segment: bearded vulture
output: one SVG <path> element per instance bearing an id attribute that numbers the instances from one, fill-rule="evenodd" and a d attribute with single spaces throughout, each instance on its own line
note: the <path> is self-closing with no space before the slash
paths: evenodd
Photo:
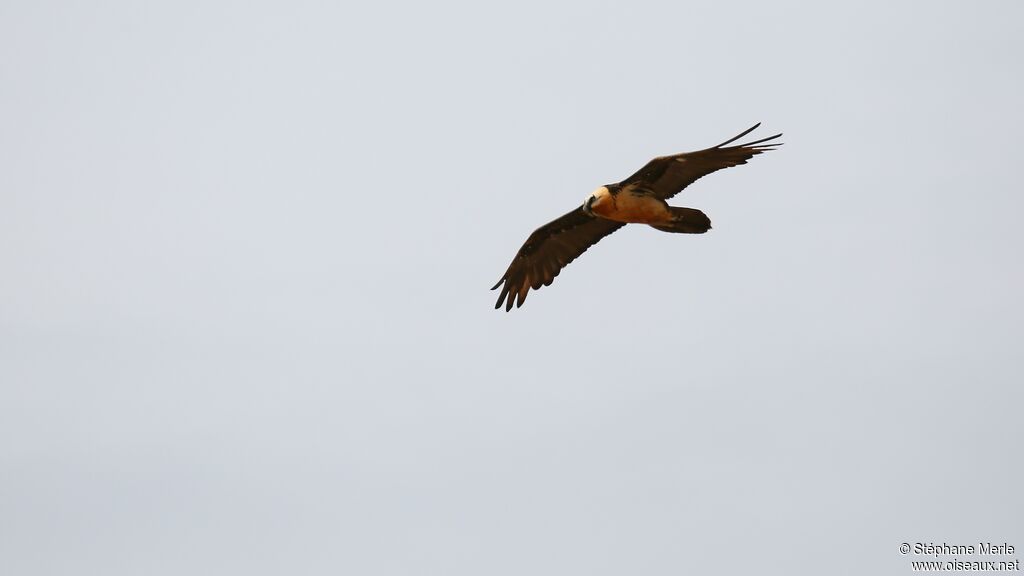
<path id="1" fill-rule="evenodd" d="M 721 169 L 744 164 L 755 155 L 778 147 L 782 142 L 770 142 L 780 137 L 781 133 L 741 145 L 728 146 L 759 127 L 760 123 L 717 146 L 698 151 L 654 158 L 630 177 L 618 183 L 599 187 L 577 208 L 535 230 L 521 247 L 504 274 L 492 289 L 502 287 L 495 308 L 505 305 L 506 312 L 523 304 L 529 291 L 550 285 L 563 268 L 600 240 L 628 223 L 646 224 L 665 232 L 696 234 L 706 233 L 711 227 L 710 219 L 699 209 L 669 206 L 666 201 L 700 178 Z"/>

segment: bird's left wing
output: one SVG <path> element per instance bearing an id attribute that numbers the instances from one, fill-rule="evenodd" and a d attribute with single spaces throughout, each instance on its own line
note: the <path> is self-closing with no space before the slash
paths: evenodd
<path id="1" fill-rule="evenodd" d="M 492 289 L 496 289 L 504 284 L 494 308 L 500 308 L 504 302 L 506 311 L 510 310 L 515 302 L 516 308 L 522 305 L 530 288 L 536 290 L 543 286 L 550 285 L 562 269 L 598 241 L 620 228 L 625 224 L 587 215 L 580 207 L 537 229 L 528 238 L 514 258 L 504 275 Z"/>
<path id="2" fill-rule="evenodd" d="M 659 198 L 667 200 L 701 177 L 721 169 L 744 164 L 755 155 L 768 151 L 782 143 L 772 142 L 783 134 L 778 134 L 741 145 L 727 146 L 759 127 L 760 122 L 749 129 L 717 146 L 703 150 L 655 158 L 620 184 L 625 185 L 633 184 L 649 191 Z"/>

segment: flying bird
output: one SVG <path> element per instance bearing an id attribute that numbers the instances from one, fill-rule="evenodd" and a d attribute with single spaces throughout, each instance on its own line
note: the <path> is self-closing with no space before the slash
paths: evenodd
<path id="1" fill-rule="evenodd" d="M 624 181 L 599 187 L 587 197 L 583 205 L 540 227 L 528 237 L 493 290 L 502 287 L 495 308 L 505 305 L 506 312 L 523 304 L 530 289 L 537 290 L 552 283 L 561 270 L 591 246 L 628 223 L 645 224 L 664 232 L 695 234 L 706 233 L 711 227 L 710 219 L 701 211 L 693 208 L 669 206 L 666 201 L 700 178 L 721 169 L 744 164 L 754 156 L 782 144 L 772 141 L 780 137 L 782 133 L 744 144 L 728 146 L 759 127 L 760 123 L 717 146 L 698 151 L 655 158 Z"/>

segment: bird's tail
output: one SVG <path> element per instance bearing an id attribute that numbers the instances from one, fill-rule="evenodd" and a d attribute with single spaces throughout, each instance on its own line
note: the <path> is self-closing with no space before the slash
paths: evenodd
<path id="1" fill-rule="evenodd" d="M 701 211 L 693 208 L 677 207 L 669 207 L 673 219 L 667 223 L 655 225 L 651 224 L 652 227 L 665 232 L 680 233 L 699 234 L 707 232 L 711 227 L 711 220 Z"/>

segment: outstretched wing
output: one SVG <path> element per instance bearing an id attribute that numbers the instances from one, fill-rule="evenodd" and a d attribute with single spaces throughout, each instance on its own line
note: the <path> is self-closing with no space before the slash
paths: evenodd
<path id="1" fill-rule="evenodd" d="M 701 177 L 721 169 L 744 164 L 755 155 L 772 149 L 782 143 L 765 143 L 780 137 L 781 133 L 745 144 L 733 146 L 727 146 L 759 127 L 760 122 L 749 129 L 717 146 L 703 150 L 655 158 L 634 174 L 619 184 L 624 186 L 633 185 L 649 192 L 662 199 L 670 198 Z"/>
<path id="2" fill-rule="evenodd" d="M 562 269 L 599 240 L 621 227 L 625 224 L 588 215 L 580 207 L 537 229 L 528 238 L 514 258 L 504 275 L 492 289 L 496 289 L 504 284 L 496 304 L 496 309 L 505 304 L 506 311 L 511 310 L 514 302 L 517 308 L 523 304 L 531 287 L 535 290 L 551 284 Z"/>

